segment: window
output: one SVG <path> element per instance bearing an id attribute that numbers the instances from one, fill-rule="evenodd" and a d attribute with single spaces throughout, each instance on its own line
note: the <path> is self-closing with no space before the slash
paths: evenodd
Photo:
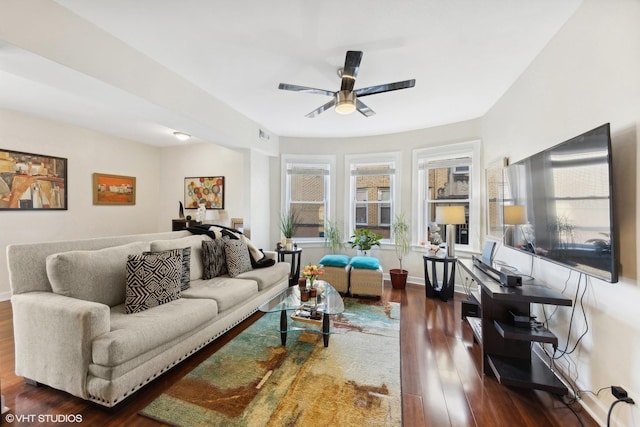
<path id="1" fill-rule="evenodd" d="M 368 192 L 366 188 L 356 188 L 356 204 L 355 211 L 356 225 L 366 226 L 368 222 L 368 204 L 366 203 L 368 200 Z"/>
<path id="2" fill-rule="evenodd" d="M 349 204 L 349 236 L 356 229 L 369 229 L 377 234 L 382 235 L 384 239 L 390 239 L 391 233 L 390 227 L 396 202 L 395 197 L 395 189 L 397 184 L 396 169 L 399 159 L 399 154 L 395 153 L 379 154 L 371 156 L 347 156 L 348 177 L 350 181 Z"/>
<path id="3" fill-rule="evenodd" d="M 319 239 L 323 237 L 325 220 L 329 218 L 332 175 L 335 162 L 332 156 L 314 156 L 314 162 L 308 162 L 308 156 L 292 156 L 283 156 L 282 162 L 283 168 L 284 188 L 282 212 L 293 212 L 295 215 L 297 228 L 294 237 L 298 239 Z"/>
<path id="4" fill-rule="evenodd" d="M 414 188 L 415 188 L 413 205 L 414 217 L 419 220 L 413 237 L 415 242 L 422 244 L 429 242 L 446 241 L 445 224 L 436 224 L 436 207 L 441 206 L 464 206 L 466 224 L 456 225 L 456 249 L 477 251 L 479 247 L 480 225 L 480 191 L 479 140 L 474 142 L 454 144 L 444 146 L 414 150 L 413 158 Z"/>

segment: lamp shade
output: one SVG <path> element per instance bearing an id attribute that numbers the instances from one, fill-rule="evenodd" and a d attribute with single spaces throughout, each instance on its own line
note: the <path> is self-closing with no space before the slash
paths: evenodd
<path id="1" fill-rule="evenodd" d="M 504 207 L 504 225 L 518 225 L 527 223 L 525 205 L 508 205 Z"/>
<path id="2" fill-rule="evenodd" d="M 435 222 L 439 224 L 464 224 L 466 223 L 464 206 L 436 206 L 436 217 Z"/>

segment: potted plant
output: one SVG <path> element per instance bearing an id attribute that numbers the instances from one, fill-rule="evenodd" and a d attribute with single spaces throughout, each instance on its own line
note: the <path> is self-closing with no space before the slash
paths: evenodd
<path id="1" fill-rule="evenodd" d="M 343 246 L 342 237 L 337 222 L 331 220 L 327 220 L 324 225 L 324 243 L 325 247 L 331 248 L 332 253 L 336 253 L 341 250 Z"/>
<path id="2" fill-rule="evenodd" d="M 299 222 L 297 213 L 293 210 L 288 210 L 290 211 L 281 213 L 280 222 L 280 228 L 282 233 L 285 238 L 285 250 L 292 250 L 292 239 L 297 229 Z"/>
<path id="3" fill-rule="evenodd" d="M 374 246 L 380 246 L 380 239 L 382 239 L 382 236 L 375 233 L 368 229 L 355 229 L 353 235 L 349 238 L 352 239 L 348 242 L 352 248 L 357 248 L 364 256 L 368 255 L 368 251 Z"/>
<path id="4" fill-rule="evenodd" d="M 392 286 L 395 289 L 404 289 L 407 281 L 408 271 L 403 269 L 402 264 L 403 258 L 409 253 L 410 247 L 409 225 L 406 220 L 404 213 L 400 211 L 395 217 L 391 227 L 393 232 L 395 253 L 399 261 L 400 267 L 399 269 L 389 269 Z"/>

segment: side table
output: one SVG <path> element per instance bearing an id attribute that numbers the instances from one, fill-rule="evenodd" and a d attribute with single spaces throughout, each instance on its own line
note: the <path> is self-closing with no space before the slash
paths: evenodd
<path id="1" fill-rule="evenodd" d="M 291 267 L 289 281 L 289 286 L 297 286 L 300 275 L 300 269 L 301 257 L 302 249 L 299 248 L 290 250 L 281 249 L 277 250 L 278 258 L 278 262 L 285 262 L 285 255 L 289 255 L 291 258 Z"/>
<path id="2" fill-rule="evenodd" d="M 446 258 L 424 255 L 424 265 L 425 285 L 426 297 L 431 298 L 438 297 L 444 301 L 452 299 L 454 295 L 455 279 L 455 269 L 458 258 L 452 257 L 446 257 Z M 438 281 L 438 265 L 442 265 L 442 280 Z M 429 274 L 429 262 L 431 265 L 431 274 Z"/>

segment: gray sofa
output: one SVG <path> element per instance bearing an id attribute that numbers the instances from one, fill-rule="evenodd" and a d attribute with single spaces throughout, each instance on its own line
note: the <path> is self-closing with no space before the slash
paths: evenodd
<path id="1" fill-rule="evenodd" d="M 174 232 L 99 238 L 83 240 L 12 245 L 7 248 L 7 255 L 12 296 L 16 373 L 30 381 L 44 384 L 107 407 L 112 407 L 158 376 L 203 347 L 254 313 L 261 304 L 288 286 L 289 263 L 276 263 L 272 266 L 249 271 L 232 278 L 227 275 L 206 280 L 202 279 L 201 241 L 210 237 L 180 231 Z M 137 313 L 125 314 L 123 279 L 126 283 L 125 265 L 128 253 L 175 248 L 192 246 L 190 288 L 182 291 L 180 299 Z M 275 258 L 275 253 L 266 252 L 267 256 Z"/>

